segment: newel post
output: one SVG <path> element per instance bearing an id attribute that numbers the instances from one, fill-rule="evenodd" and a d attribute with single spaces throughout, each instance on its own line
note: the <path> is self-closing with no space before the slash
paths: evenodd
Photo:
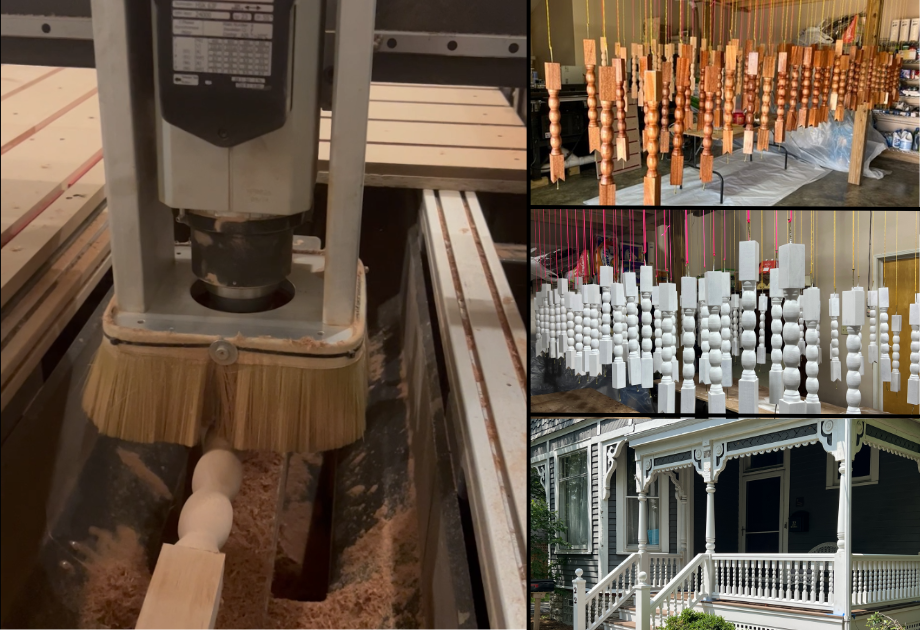
<path id="1" fill-rule="evenodd" d="M 834 591 L 833 614 L 842 616 L 845 621 L 850 619 L 852 597 L 851 514 L 853 443 L 853 420 L 847 418 L 843 421 L 843 441 L 838 446 L 835 457 L 839 462 L 840 478 L 837 530 L 837 548 L 834 565 Z"/>
<path id="2" fill-rule="evenodd" d="M 650 587 L 647 581 L 647 573 L 641 570 L 638 574 L 638 583 L 636 586 L 635 598 L 636 610 L 636 630 L 650 630 L 651 621 L 650 616 L 655 612 L 651 610 L 650 595 Z"/>
<path id="3" fill-rule="evenodd" d="M 577 577 L 573 581 L 573 630 L 585 630 L 586 624 L 585 580 L 581 577 L 583 573 L 582 569 L 578 568 L 575 572 Z"/>

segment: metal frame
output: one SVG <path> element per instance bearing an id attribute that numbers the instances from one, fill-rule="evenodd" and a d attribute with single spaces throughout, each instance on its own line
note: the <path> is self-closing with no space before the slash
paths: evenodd
<path id="1" fill-rule="evenodd" d="M 92 18 L 31 15 L 11 15 L 5 14 L 0 17 L 0 36 L 8 37 L 93 40 Z"/>
<path id="2" fill-rule="evenodd" d="M 525 58 L 527 54 L 527 36 L 486 35 L 488 34 L 464 34 L 402 31 L 375 31 L 375 51 L 382 53 L 406 53 L 450 56 L 454 57 L 515 58 Z"/>

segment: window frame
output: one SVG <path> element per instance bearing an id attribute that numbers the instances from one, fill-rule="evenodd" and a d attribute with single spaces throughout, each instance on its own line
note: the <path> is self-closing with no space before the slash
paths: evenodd
<path id="1" fill-rule="evenodd" d="M 627 458 L 630 452 L 634 453 L 628 444 L 622 451 L 617 459 L 616 480 L 616 547 L 618 555 L 628 555 L 638 551 L 638 545 L 628 545 L 626 541 L 626 490 L 628 462 Z M 673 491 L 669 475 L 658 473 L 657 478 L 659 485 L 660 524 L 659 533 L 659 545 L 655 546 L 648 544 L 646 549 L 650 553 L 670 553 L 670 495 Z M 635 485 L 635 478 L 631 482 Z"/>
<path id="2" fill-rule="evenodd" d="M 856 477 L 852 479 L 852 487 L 878 484 L 879 476 L 879 449 L 864 443 L 862 447 L 871 449 L 870 458 L 870 474 L 866 476 Z M 826 490 L 839 490 L 840 486 L 837 476 L 839 465 L 833 455 L 829 453 L 827 454 L 826 475 Z"/>
<path id="3" fill-rule="evenodd" d="M 559 458 L 581 450 L 586 450 L 586 469 L 587 509 L 588 537 L 586 549 L 573 549 L 561 547 L 557 543 L 553 553 L 573 555 L 590 555 L 594 554 L 593 545 L 593 534 L 595 525 L 592 518 L 593 493 L 592 470 L 592 441 L 584 441 L 553 451 L 553 480 L 555 513 L 560 514 L 560 496 L 559 492 L 560 478 Z"/>

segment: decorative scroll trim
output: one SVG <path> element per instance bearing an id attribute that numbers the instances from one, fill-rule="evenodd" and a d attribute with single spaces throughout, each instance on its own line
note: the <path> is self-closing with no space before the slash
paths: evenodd
<path id="1" fill-rule="evenodd" d="M 661 466 L 665 466 L 674 463 L 691 460 L 692 456 L 692 452 L 688 450 L 688 451 L 673 454 L 661 457 L 654 458 L 654 464 L 656 467 Z"/>
<path id="2" fill-rule="evenodd" d="M 884 430 L 874 425 L 866 423 L 865 433 L 867 437 L 874 438 L 874 440 L 879 440 L 906 450 L 916 453 L 920 457 L 920 444 Z M 877 442 L 874 443 L 878 446 Z"/>
<path id="3" fill-rule="evenodd" d="M 778 431 L 733 441 L 727 442 L 727 451 L 735 451 L 752 447 L 786 441 L 792 439 L 818 434 L 818 424 L 811 424 Z"/>
<path id="4" fill-rule="evenodd" d="M 548 485 L 546 477 L 547 467 L 547 463 L 543 463 L 536 466 L 538 474 L 539 475 L 541 484 L 544 488 L 544 490 L 548 490 Z"/>
<path id="5" fill-rule="evenodd" d="M 673 471 L 669 471 L 665 473 L 672 481 L 674 485 L 675 489 L 675 498 L 679 501 L 686 501 L 687 497 L 685 492 L 680 483 L 676 475 Z"/>
<path id="6" fill-rule="evenodd" d="M 826 420 L 822 422 L 821 432 L 821 436 L 825 438 L 828 447 L 831 447 L 833 444 L 833 432 L 835 424 L 833 420 Z"/>
<path id="7" fill-rule="evenodd" d="M 604 445 L 604 457 L 603 461 L 605 468 L 604 494 L 603 501 L 609 500 L 610 492 L 610 483 L 613 473 L 616 469 L 617 465 L 617 459 L 626 443 L 626 439 Z"/>

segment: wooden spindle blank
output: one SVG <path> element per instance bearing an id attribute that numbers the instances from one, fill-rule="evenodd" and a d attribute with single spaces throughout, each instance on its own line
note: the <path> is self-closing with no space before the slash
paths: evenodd
<path id="1" fill-rule="evenodd" d="M 715 66 L 702 66 L 704 74 L 701 84 L 701 93 L 705 93 L 704 110 L 702 117 L 703 123 L 702 152 L 700 159 L 700 180 L 704 183 L 712 182 L 713 156 L 711 150 L 712 143 L 714 102 L 713 101 L 714 92 L 717 85 L 717 75 Z"/>
<path id="2" fill-rule="evenodd" d="M 616 72 L 614 66 L 601 66 L 600 71 L 600 87 L 599 92 L 601 104 L 600 149 L 600 160 L 601 176 L 599 182 L 599 203 L 603 206 L 615 204 L 615 186 L 613 178 L 613 132 L 612 128 L 613 118 L 612 105 L 616 98 Z"/>
<path id="3" fill-rule="evenodd" d="M 752 154 L 754 143 L 754 106 L 757 75 L 758 59 L 758 52 L 750 52 L 748 55 L 748 61 L 745 75 L 744 98 L 745 103 L 744 106 L 745 126 L 743 146 L 743 154 Z"/>
<path id="4" fill-rule="evenodd" d="M 834 62 L 831 85 L 831 90 L 828 105 L 829 110 L 836 111 L 842 85 L 841 82 L 841 60 L 843 49 L 843 40 L 837 39 L 835 46 Z"/>
<path id="5" fill-rule="evenodd" d="M 600 47 L 601 65 L 604 66 L 609 65 L 608 49 L 607 44 L 606 38 L 602 36 L 600 39 Z M 588 58 L 586 53 L 586 60 Z M 589 40 L 585 40 L 586 42 Z"/>
<path id="6" fill-rule="evenodd" d="M 789 106 L 786 118 L 786 131 L 790 131 L 797 128 L 796 122 L 797 120 L 796 109 L 796 105 L 798 101 L 800 73 L 802 54 L 802 48 L 798 46 L 793 46 L 791 53 L 790 62 L 792 66 L 792 78 L 791 89 L 787 95 Z"/>
<path id="7" fill-rule="evenodd" d="M 646 121 L 647 171 L 644 181 L 644 205 L 660 205 L 660 179 L 657 169 L 658 164 L 659 116 L 657 109 L 654 105 L 646 108 L 645 123 Z M 647 103 L 659 103 L 661 95 L 661 73 L 657 71 L 646 71 L 644 75 L 645 98 Z"/>
<path id="8" fill-rule="evenodd" d="M 671 156 L 671 172 L 670 181 L 671 185 L 681 185 L 682 181 L 684 158 L 682 149 L 684 125 L 684 111 L 683 104 L 685 87 L 689 82 L 690 58 L 682 56 L 677 59 L 676 81 L 675 108 L 673 131 L 674 135 L 673 142 L 673 148 Z"/>
<path id="9" fill-rule="evenodd" d="M 671 67 L 669 62 L 666 61 L 662 63 L 661 73 L 662 79 L 662 93 L 660 105 L 661 109 L 660 135 L 659 142 L 659 151 L 663 154 L 670 153 L 670 148 L 668 122 L 669 94 L 669 86 L 671 82 Z"/>
<path id="10" fill-rule="evenodd" d="M 801 103 L 797 117 L 797 126 L 800 128 L 808 126 L 808 108 L 810 93 L 812 68 L 813 52 L 812 47 L 808 46 L 803 48 L 803 59 L 801 72 L 802 76 Z"/>
<path id="11" fill-rule="evenodd" d="M 764 151 L 769 149 L 770 130 L 769 121 L 769 116 L 772 86 L 773 79 L 776 71 L 775 57 L 771 55 L 764 59 L 762 71 L 763 75 L 763 85 L 760 124 L 758 132 L 758 150 Z"/>
<path id="12" fill-rule="evenodd" d="M 813 93 L 812 96 L 811 108 L 809 112 L 809 126 L 815 126 L 819 123 L 818 116 L 820 109 L 820 99 L 822 87 L 824 58 L 824 51 L 819 50 L 814 53 L 813 59 L 814 73 Z"/>
<path id="13" fill-rule="evenodd" d="M 628 139 L 626 131 L 626 103 L 625 90 L 626 72 L 625 68 L 626 60 L 623 58 L 617 58 L 613 60 L 614 78 L 616 82 L 616 91 L 615 95 L 616 109 L 617 134 L 616 139 L 616 159 L 624 161 L 629 160 L 628 145 Z"/>
<path id="14" fill-rule="evenodd" d="M 843 55 L 840 59 L 840 66 L 841 82 L 837 99 L 834 117 L 836 121 L 842 121 L 844 117 L 845 103 L 848 92 L 847 77 L 850 76 L 850 55 Z"/>
<path id="15" fill-rule="evenodd" d="M 596 93 L 597 93 L 595 72 L 596 62 L 595 42 L 592 38 L 583 40 L 586 75 L 586 80 L 588 127 L 589 151 L 592 152 L 599 150 L 600 146 L 600 139 L 599 128 L 597 122 L 598 114 Z"/>
<path id="16" fill-rule="evenodd" d="M 725 59 L 724 100 L 723 105 L 724 113 L 722 150 L 723 154 L 732 153 L 733 145 L 733 127 L 732 118 L 734 107 L 734 79 L 736 67 L 737 55 L 737 46 L 730 44 L 726 46 Z"/>
<path id="17" fill-rule="evenodd" d="M 777 94 L 776 98 L 777 110 L 776 119 L 774 125 L 774 142 L 781 145 L 784 141 L 785 127 L 785 101 L 788 53 L 784 51 L 778 53 L 777 58 Z"/>
<path id="18" fill-rule="evenodd" d="M 553 183 L 560 179 L 565 180 L 565 174 L 564 157 L 561 151 L 561 115 L 559 109 L 559 92 L 561 88 L 561 69 L 559 63 L 545 63 L 545 80 L 548 93 L 548 99 L 550 130 L 550 143 L 551 149 L 549 157 L 550 163 L 550 178 Z"/>

